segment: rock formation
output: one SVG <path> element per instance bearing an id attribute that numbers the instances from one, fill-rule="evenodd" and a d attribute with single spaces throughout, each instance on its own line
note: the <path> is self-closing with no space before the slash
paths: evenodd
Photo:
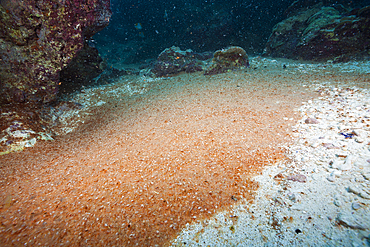
<path id="1" fill-rule="evenodd" d="M 233 46 L 226 49 L 219 50 L 214 53 L 213 57 L 212 62 L 209 68 L 205 71 L 205 75 L 210 75 L 215 74 L 224 73 L 230 70 L 241 69 L 249 66 L 249 62 L 248 57 L 245 50 L 243 48 L 235 46 Z"/>
<path id="2" fill-rule="evenodd" d="M 333 5 L 329 7 L 318 4 L 299 12 L 295 12 L 293 15 L 279 23 L 274 27 L 268 41 L 263 55 L 268 56 L 295 59 L 322 61 L 332 60 L 338 62 L 347 61 L 352 59 L 369 57 L 370 47 L 370 6 L 351 10 L 347 10 L 341 5 Z"/>
<path id="3" fill-rule="evenodd" d="M 67 66 L 72 59 L 83 46 L 85 40 L 108 25 L 111 13 L 109 0 L 46 0 L 42 1 L 28 0 L 19 1 L 1 0 L 0 9 L 0 103 L 47 103 L 55 100 L 60 82 L 59 77 L 60 71 Z"/>

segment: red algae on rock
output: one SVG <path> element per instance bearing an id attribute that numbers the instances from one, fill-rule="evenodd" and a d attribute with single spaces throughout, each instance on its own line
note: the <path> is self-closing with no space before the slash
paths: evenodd
<path id="1" fill-rule="evenodd" d="M 249 66 L 249 63 L 248 56 L 243 48 L 236 46 L 232 46 L 225 49 L 220 50 L 216 51 L 213 55 L 212 63 L 210 64 L 209 68 L 207 68 L 204 74 L 207 75 L 211 75 L 223 73 L 234 70 L 241 69 L 245 68 Z"/>
<path id="2" fill-rule="evenodd" d="M 0 6 L 0 22 L 4 25 L 0 26 L 1 41 L 0 54 L 0 88 L 2 92 L 0 103 L 47 103 L 55 100 L 58 91 L 59 79 L 59 73 L 71 60 L 83 46 L 84 39 L 88 38 L 108 25 L 111 14 L 110 7 L 110 1 L 102 0 L 89 0 L 85 1 L 77 0 L 72 1 L 68 0 L 64 1 L 48 0 L 40 2 L 32 0 L 17 1 L 3 0 Z"/>

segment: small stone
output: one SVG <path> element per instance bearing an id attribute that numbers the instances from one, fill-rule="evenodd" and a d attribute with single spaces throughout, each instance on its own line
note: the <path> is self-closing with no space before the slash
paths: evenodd
<path id="1" fill-rule="evenodd" d="M 350 170 L 353 166 L 354 162 L 356 161 L 356 157 L 352 155 L 349 155 L 345 160 L 345 161 L 342 167 L 341 166 L 341 170 Z"/>
<path id="2" fill-rule="evenodd" d="M 353 165 L 353 164 L 355 161 L 355 157 L 352 155 L 348 155 L 345 160 L 344 162 L 338 161 L 340 160 L 335 160 L 332 162 L 331 163 L 331 167 L 340 170 L 348 170 L 352 169 Z"/>
<path id="3" fill-rule="evenodd" d="M 348 156 L 348 154 L 344 153 L 337 153 L 336 156 L 339 157 L 343 157 L 344 158 Z"/>
<path id="4" fill-rule="evenodd" d="M 331 182 L 334 182 L 335 181 L 335 177 L 331 175 L 326 178 L 326 179 Z"/>
<path id="5" fill-rule="evenodd" d="M 363 143 L 364 141 L 365 140 L 360 137 L 356 137 L 355 140 L 357 143 Z"/>
<path id="6" fill-rule="evenodd" d="M 358 183 L 362 183 L 366 181 L 365 180 L 363 176 L 358 176 L 354 178 L 354 181 Z"/>
<path id="7" fill-rule="evenodd" d="M 272 178 L 277 181 L 282 181 L 284 177 L 285 176 L 281 173 L 279 173 Z"/>
<path id="8" fill-rule="evenodd" d="M 288 178 L 286 179 L 298 182 L 305 183 L 307 180 L 306 176 L 305 176 L 302 174 L 296 174 L 288 176 Z"/>
<path id="9" fill-rule="evenodd" d="M 323 143 L 323 147 L 328 148 L 334 146 L 332 143 Z"/>
<path id="10" fill-rule="evenodd" d="M 283 199 L 279 197 L 278 197 L 274 198 L 274 200 L 275 202 L 280 204 L 281 205 L 285 205 L 285 203 Z"/>
<path id="11" fill-rule="evenodd" d="M 337 170 L 334 171 L 330 174 L 336 177 L 340 177 L 342 173 L 341 171 Z"/>
<path id="12" fill-rule="evenodd" d="M 357 210 L 361 208 L 362 207 L 361 204 L 357 203 L 359 202 L 355 202 L 353 203 L 352 204 L 352 209 Z"/>
<path id="13" fill-rule="evenodd" d="M 314 148 L 316 148 L 321 144 L 318 142 L 313 142 L 310 146 Z"/>
<path id="14" fill-rule="evenodd" d="M 362 190 L 358 188 L 352 185 L 353 186 L 349 186 L 347 190 L 349 190 L 347 191 L 357 195 L 360 195 L 361 191 Z"/>
<path id="15" fill-rule="evenodd" d="M 338 160 L 333 160 L 335 161 L 331 161 L 330 164 L 332 168 L 340 170 L 340 169 L 342 165 L 344 163 Z"/>
<path id="16" fill-rule="evenodd" d="M 344 226 L 354 229 L 360 229 L 364 230 L 368 228 L 362 221 L 362 220 L 358 218 L 351 214 L 339 213 L 337 217 L 337 219 L 338 223 Z"/>
<path id="17" fill-rule="evenodd" d="M 357 136 L 362 138 L 366 137 L 366 132 L 364 130 L 360 129 L 356 129 L 352 131 L 352 135 L 353 134 Z"/>
<path id="18" fill-rule="evenodd" d="M 336 199 L 335 201 L 334 199 L 334 205 L 336 205 L 338 207 L 342 206 L 340 205 L 342 204 L 340 200 Z"/>
<path id="19" fill-rule="evenodd" d="M 34 146 L 36 142 L 36 138 L 33 138 L 29 140 L 25 143 L 25 147 L 33 147 Z"/>
<path id="20" fill-rule="evenodd" d="M 289 192 L 288 197 L 291 201 L 296 202 L 296 198 L 297 199 L 295 194 L 294 193 L 290 193 Z"/>
<path id="21" fill-rule="evenodd" d="M 320 144 L 319 142 L 312 142 L 310 145 L 310 147 L 316 148 L 321 145 Z"/>
<path id="22" fill-rule="evenodd" d="M 340 148 L 332 144 L 331 146 L 327 147 L 327 149 L 340 149 Z"/>
<path id="23" fill-rule="evenodd" d="M 313 118 L 307 118 L 305 121 L 306 124 L 318 124 L 319 122 L 317 119 Z"/>
<path id="24" fill-rule="evenodd" d="M 370 195 L 363 191 L 361 191 L 361 193 L 359 195 L 361 198 L 370 200 Z"/>

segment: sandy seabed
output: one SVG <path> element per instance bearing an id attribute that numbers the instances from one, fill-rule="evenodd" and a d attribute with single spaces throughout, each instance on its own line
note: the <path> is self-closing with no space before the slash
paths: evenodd
<path id="1" fill-rule="evenodd" d="M 320 96 L 310 85 L 326 83 L 366 87 L 370 80 L 369 74 L 353 69 L 344 71 L 343 67 L 329 64 L 306 64 L 290 61 L 253 58 L 249 69 L 212 76 L 205 76 L 200 73 L 178 75 L 174 77 L 154 79 L 143 75 L 122 77 L 117 83 L 89 89 L 71 96 L 70 100 L 80 103 L 85 106 L 81 111 L 65 118 L 64 126 L 55 132 L 70 132 L 59 136 L 53 141 L 39 142 L 33 147 L 20 152 L 0 156 L 0 241 L 3 246 L 167 246 L 188 223 L 209 218 L 217 212 L 228 209 L 241 202 L 252 202 L 259 185 L 253 178 L 260 174 L 264 167 L 286 159 L 284 146 L 292 142 L 291 128 L 300 117 L 296 110 L 302 103 Z M 69 125 L 76 128 L 72 131 L 64 131 Z"/>

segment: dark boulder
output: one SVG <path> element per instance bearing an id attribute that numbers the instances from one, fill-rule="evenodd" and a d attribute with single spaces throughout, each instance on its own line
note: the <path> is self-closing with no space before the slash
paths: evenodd
<path id="1" fill-rule="evenodd" d="M 273 30 L 270 36 L 263 54 L 264 56 L 279 57 L 294 59 L 321 61 L 332 60 L 338 62 L 346 61 L 356 58 L 363 59 L 369 57 L 370 47 L 370 14 L 369 7 L 348 11 L 340 5 L 333 5 L 328 7 L 317 4 L 286 19 L 276 25 Z"/>
<path id="2" fill-rule="evenodd" d="M 208 52 L 202 53 L 196 53 L 191 50 L 182 51 L 179 47 L 173 47 L 167 48 L 163 51 L 162 51 L 155 62 L 151 71 L 155 76 L 160 77 L 164 77 L 173 76 L 178 74 L 182 72 L 190 73 L 203 70 L 203 61 L 211 58 L 212 54 Z"/>
<path id="3" fill-rule="evenodd" d="M 248 57 L 245 50 L 243 48 L 235 46 L 233 46 L 226 49 L 219 50 L 214 53 L 212 61 L 209 67 L 205 70 L 205 75 L 211 75 L 223 73 L 234 70 L 238 69 L 242 69 L 247 67 L 249 66 L 249 62 Z"/>

